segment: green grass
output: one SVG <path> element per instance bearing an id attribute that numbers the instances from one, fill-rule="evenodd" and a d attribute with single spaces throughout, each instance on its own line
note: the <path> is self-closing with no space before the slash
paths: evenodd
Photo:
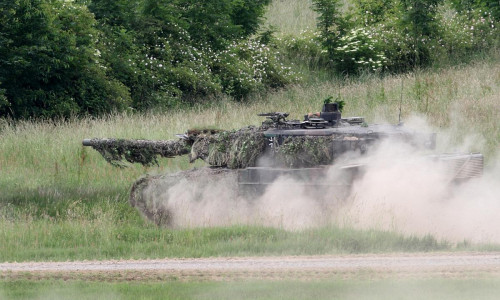
<path id="1" fill-rule="evenodd" d="M 276 0 L 271 2 L 265 16 L 265 22 L 264 24 L 265 28 L 271 28 L 282 34 L 296 35 L 302 31 L 308 29 L 312 30 L 316 28 L 317 17 L 317 13 L 312 10 L 312 1 L 310 0 L 297 1 L 291 0 Z"/>
<path id="2" fill-rule="evenodd" d="M 26 220 L 4 221 L 0 223 L 0 261 L 27 261 L 101 259 L 128 258 L 201 257 L 230 256 L 331 254 L 347 253 L 427 251 L 452 250 L 451 244 L 440 242 L 430 236 L 420 237 L 406 237 L 395 233 L 372 230 L 360 230 L 332 227 L 291 232 L 280 229 L 262 227 L 236 226 L 217 228 L 199 228 L 176 230 L 163 229 L 143 222 L 132 217 L 117 222 L 116 218 L 103 212 L 97 219 L 91 220 L 82 219 L 61 221 L 53 220 Z"/>
<path id="3" fill-rule="evenodd" d="M 419 251 L 453 249 L 450 245 L 432 240 L 403 237 L 393 233 L 332 228 L 317 229 L 299 232 L 287 232 L 279 229 L 244 227 L 193 229 L 175 231 L 156 227 L 143 220 L 127 203 L 129 187 L 141 174 L 169 172 L 192 167 L 185 158 L 162 159 L 159 166 L 147 168 L 135 165 L 124 169 L 112 167 L 95 151 L 81 146 L 81 139 L 98 137 L 169 139 L 189 128 L 206 126 L 233 129 L 251 124 L 258 125 L 261 120 L 255 113 L 269 111 L 290 111 L 293 118 L 300 118 L 305 112 L 318 110 L 324 98 L 330 95 L 340 95 L 346 102 L 345 115 L 364 115 L 369 122 L 387 121 L 397 122 L 401 98 L 403 121 L 415 113 L 426 117 L 432 127 L 446 131 L 447 139 L 439 141 L 438 150 L 454 149 L 468 140 L 466 151 L 481 151 L 485 155 L 487 163 L 494 162 L 500 140 L 500 59 L 496 56 L 470 65 L 438 70 L 420 71 L 414 74 L 381 77 L 374 75 L 366 75 L 354 80 L 331 79 L 294 86 L 268 94 L 265 99 L 256 97 L 249 103 L 236 103 L 223 99 L 209 108 L 197 107 L 180 111 L 171 111 L 161 114 L 112 115 L 105 118 L 61 121 L 23 121 L 13 126 L 8 120 L 0 120 L 0 244 L 0 261 L 25 260 L 54 260 L 132 257 L 194 256 L 308 254 L 396 251 Z M 497 250 L 498 245 L 475 245 L 465 242 L 459 249 Z"/>
<path id="4" fill-rule="evenodd" d="M 406 237 L 390 232 L 332 227 L 291 232 L 280 229 L 243 226 L 174 230 L 159 228 L 142 219 L 138 212 L 127 204 L 129 188 L 134 181 L 145 173 L 157 174 L 205 165 L 199 162 L 191 166 L 186 158 L 161 159 L 158 167 L 145 168 L 137 165 L 121 169 L 110 166 L 96 151 L 81 146 L 81 139 L 99 137 L 170 139 L 190 128 L 213 127 L 231 129 L 260 124 L 263 119 L 255 115 L 260 112 L 279 111 L 290 112 L 292 118 L 300 119 L 305 113 L 319 110 L 324 99 L 329 96 L 340 96 L 346 103 L 344 116 L 365 116 L 368 122 L 397 122 L 401 103 L 403 122 L 413 114 L 424 116 L 432 127 L 446 132 L 446 139 L 439 140 L 438 148 L 443 151 L 460 148 L 484 153 L 488 164 L 492 164 L 499 152 L 500 136 L 500 56 L 498 52 L 468 64 L 439 69 L 422 70 L 411 74 L 391 75 L 364 74 L 357 78 L 339 78 L 322 71 L 309 69 L 299 63 L 294 67 L 303 72 L 303 83 L 256 96 L 244 103 L 221 99 L 212 105 L 162 113 L 122 114 L 98 118 L 75 119 L 60 121 L 28 120 L 13 124 L 10 120 L 0 119 L 0 261 L 167 257 L 196 257 L 207 256 L 350 253 L 396 251 L 426 251 L 460 249 L 469 250 L 498 250 L 499 245 L 472 245 L 467 242 L 453 246 L 430 237 Z M 276 0 L 269 7 L 266 24 L 275 28 L 279 34 L 299 35 L 302 30 L 315 28 L 317 14 L 311 9 L 312 1 Z"/>
<path id="5" fill-rule="evenodd" d="M 372 281 L 360 280 L 345 281 L 341 280 L 331 280 L 304 282 L 289 281 L 271 282 L 258 281 L 244 282 L 165 282 L 159 283 L 115 282 L 111 283 L 97 282 L 78 282 L 52 281 L 48 280 L 38 282 L 22 281 L 0 282 L 0 298 L 5 299 L 457 299 L 497 299 L 500 292 L 500 281 L 496 279 L 439 279 L 427 280 L 408 279 L 404 280 L 376 280 Z"/>

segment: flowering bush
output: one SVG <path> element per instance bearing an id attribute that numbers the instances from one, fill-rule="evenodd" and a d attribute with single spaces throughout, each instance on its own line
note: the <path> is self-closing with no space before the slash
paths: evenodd
<path id="1" fill-rule="evenodd" d="M 279 58 L 278 53 L 275 49 L 261 43 L 256 40 L 243 40 L 232 44 L 225 50 L 214 54 L 212 68 L 214 72 L 219 79 L 223 90 L 237 99 L 241 99 L 249 94 L 269 87 L 273 88 L 282 86 L 295 80 L 295 75 L 291 68 L 284 65 Z"/>
<path id="2" fill-rule="evenodd" d="M 466 15 L 462 15 L 452 10 L 447 10 L 443 9 L 438 16 L 439 28 L 439 32 L 438 37 L 434 38 L 427 36 L 423 36 L 415 37 L 408 33 L 400 29 L 395 21 L 388 21 L 378 24 L 371 28 L 372 35 L 385 54 L 386 60 L 386 69 L 394 71 L 405 71 L 411 69 L 417 52 L 417 45 L 421 53 L 427 53 L 428 57 L 429 63 L 454 60 L 467 58 L 472 53 L 489 49 L 498 43 L 498 29 L 494 20 L 489 13 L 479 12 L 479 16 L 470 18 Z M 418 45 L 415 40 L 418 39 Z"/>
<path id="3" fill-rule="evenodd" d="M 360 70 L 381 71 L 387 63 L 387 59 L 377 43 L 371 32 L 364 28 L 358 28 L 350 31 L 339 39 L 339 46 L 335 48 L 333 58 L 335 66 L 338 72 L 350 74 L 359 72 Z"/>
<path id="4" fill-rule="evenodd" d="M 424 1 L 420 0 L 355 0 L 352 10 L 348 13 L 340 14 L 340 4 L 338 0 L 314 0 L 315 10 L 321 15 L 318 19 L 318 28 L 323 53 L 329 58 L 338 73 L 356 74 L 361 70 L 378 71 L 382 70 L 397 71 L 407 71 L 417 67 L 427 66 L 433 63 L 467 58 L 472 53 L 489 49 L 498 45 L 498 29 L 494 11 L 486 10 L 481 6 L 469 8 L 466 12 L 458 13 L 450 4 L 437 0 Z M 301 45 L 295 42 L 294 46 Z"/>
<path id="5" fill-rule="evenodd" d="M 466 55 L 473 52 L 488 49 L 498 43 L 498 29 L 495 20 L 490 12 L 479 10 L 475 10 L 466 15 L 460 14 L 456 12 L 443 16 L 441 21 L 442 27 L 442 38 L 439 42 L 439 46 L 450 55 Z"/>
<path id="6" fill-rule="evenodd" d="M 415 40 L 411 35 L 400 30 L 395 22 L 387 22 L 385 23 L 378 24 L 370 29 L 371 36 L 378 46 L 378 49 L 384 53 L 384 69 L 391 71 L 405 71 L 411 69 L 414 65 L 416 53 Z M 422 37 L 419 39 L 420 47 L 426 47 L 430 41 L 430 39 L 426 37 Z"/>

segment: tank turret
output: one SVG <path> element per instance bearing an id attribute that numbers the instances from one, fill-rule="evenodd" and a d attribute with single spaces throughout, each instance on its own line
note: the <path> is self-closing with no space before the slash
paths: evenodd
<path id="1" fill-rule="evenodd" d="M 436 144 L 436 134 L 412 131 L 401 124 L 367 124 L 362 117 L 343 118 L 338 103 L 325 103 L 320 112 L 306 114 L 303 120 L 288 120 L 289 113 L 277 112 L 257 114 L 266 118 L 260 126 L 250 126 L 238 130 L 228 131 L 209 129 L 196 129 L 177 135 L 178 140 L 137 140 L 106 138 L 84 139 L 82 145 L 93 147 L 109 162 L 118 166 L 124 166 L 123 161 L 148 165 L 157 164 L 157 157 L 171 157 L 188 155 L 191 162 L 202 158 L 209 166 L 233 169 L 240 169 L 258 166 L 260 159 L 266 157 L 266 166 L 286 168 L 307 168 L 333 164 L 339 156 L 347 152 L 357 151 L 362 154 L 382 140 L 389 138 L 411 144 L 419 148 L 434 149 Z"/>

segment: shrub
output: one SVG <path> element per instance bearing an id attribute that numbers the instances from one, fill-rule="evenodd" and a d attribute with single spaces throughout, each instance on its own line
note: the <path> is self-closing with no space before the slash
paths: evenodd
<path id="1" fill-rule="evenodd" d="M 387 60 L 383 51 L 379 49 L 379 45 L 368 30 L 362 28 L 358 28 L 350 31 L 339 39 L 339 46 L 334 49 L 334 63 L 337 70 L 339 73 L 355 74 L 362 70 L 377 71 L 381 71 L 387 63 Z"/>
<path id="2" fill-rule="evenodd" d="M 500 5 L 499 1 L 495 0 L 450 0 L 451 4 L 456 11 L 463 15 L 465 15 L 470 19 L 471 19 L 477 16 L 477 12 L 481 13 L 482 12 L 486 12 L 496 21 L 500 21 Z"/>
<path id="3" fill-rule="evenodd" d="M 388 22 L 378 24 L 373 26 L 369 29 L 370 35 L 378 50 L 384 54 L 384 58 L 383 68 L 384 70 L 400 72 L 408 71 L 414 67 L 415 48 L 413 46 L 413 40 L 411 36 L 399 30 L 396 21 L 386 21 Z M 425 38 L 421 42 L 422 43 L 426 42 Z"/>
<path id="4" fill-rule="evenodd" d="M 323 49 L 321 34 L 317 31 L 307 30 L 299 33 L 299 35 L 290 35 L 275 39 L 278 46 L 288 59 L 306 64 L 312 68 L 323 68 L 329 65 L 329 57 L 327 51 Z"/>
<path id="5" fill-rule="evenodd" d="M 465 15 L 455 12 L 445 15 L 441 19 L 442 38 L 439 42 L 439 46 L 442 47 L 446 55 L 453 57 L 464 57 L 473 53 L 494 47 L 498 42 L 498 29 L 495 21 L 491 13 L 479 10 L 473 10 Z"/>
<path id="6" fill-rule="evenodd" d="M 95 21 L 92 14 L 83 6 L 70 2 L 38 0 L 17 0 L 0 4 L 0 29 L 3 41 L 0 45 L 0 80 L 8 103 L 0 104 L 0 115 L 9 115 L 15 118 L 22 118 L 42 116 L 48 117 L 69 116 L 75 114 L 97 114 L 124 109 L 130 101 L 127 88 L 117 81 L 107 76 L 105 63 L 101 59 L 97 43 L 98 32 L 94 27 Z"/>
<path id="7" fill-rule="evenodd" d="M 268 87 L 275 88 L 290 83 L 295 80 L 294 74 L 289 67 L 284 66 L 278 56 L 276 51 L 268 45 L 265 45 L 256 40 L 243 40 L 234 43 L 225 50 L 215 54 L 214 63 L 212 67 L 214 72 L 220 81 L 224 91 L 237 99 L 241 99 L 247 96 L 251 93 L 260 91 Z"/>
<path id="8" fill-rule="evenodd" d="M 256 32 L 268 0 L 208 0 L 204 1 L 184 0 L 115 0 L 76 0 L 72 1 L 52 0 L 14 0 L 0 3 L 0 92 L 0 115 L 10 115 L 15 118 L 67 116 L 77 114 L 99 114 L 131 107 L 143 110 L 161 106 L 166 107 L 203 100 L 221 92 L 227 92 L 239 99 L 254 91 L 281 86 L 290 81 L 288 71 L 280 64 L 277 56 L 271 55 L 271 50 L 244 39 Z M 224 68 L 230 72 L 226 74 L 216 70 Z"/>

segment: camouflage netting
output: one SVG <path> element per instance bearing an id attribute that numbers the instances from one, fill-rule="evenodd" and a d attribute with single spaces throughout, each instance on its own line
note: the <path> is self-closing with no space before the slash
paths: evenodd
<path id="1" fill-rule="evenodd" d="M 298 168 L 299 167 L 311 167 L 331 163 L 333 156 L 331 152 L 331 145 L 334 138 L 332 137 L 314 137 L 300 136 L 298 137 L 289 137 L 285 139 L 276 154 L 277 155 L 276 160 L 285 166 Z"/>
<path id="2" fill-rule="evenodd" d="M 138 140 L 114 139 L 93 139 L 88 143 L 96 150 L 111 164 L 117 166 L 123 166 L 122 161 L 127 161 L 131 163 L 140 163 L 147 166 L 157 164 L 157 156 L 167 157 L 171 157 L 188 154 L 190 151 L 190 146 L 187 140 L 160 141 Z"/>
<path id="3" fill-rule="evenodd" d="M 351 150 L 358 149 L 360 145 L 353 147 L 352 143 L 362 144 L 364 142 L 358 138 L 341 135 L 329 136 L 290 136 L 281 141 L 281 146 L 276 141 L 272 149 L 268 146 L 270 139 L 265 136 L 261 128 L 253 127 L 248 127 L 236 131 L 200 130 L 190 130 L 181 139 L 166 141 L 135 140 L 113 139 L 92 139 L 87 143 L 98 151 L 107 161 L 114 165 L 123 166 L 122 161 L 147 165 L 157 164 L 157 157 L 174 157 L 188 154 L 191 163 L 197 159 L 202 159 L 211 166 L 234 169 L 256 166 L 259 158 L 267 154 L 270 159 L 268 165 L 297 168 L 318 166 L 331 163 L 337 154 L 345 152 L 341 147 Z"/>
<path id="4" fill-rule="evenodd" d="M 256 165 L 257 159 L 265 152 L 266 148 L 267 140 L 263 133 L 254 127 L 249 127 L 232 132 L 226 131 L 217 134 L 204 137 L 198 137 L 192 145 L 190 157 L 191 161 L 197 158 L 201 158 L 206 161 L 209 165 L 217 167 L 226 167 L 232 169 L 243 168 Z"/>
<path id="5" fill-rule="evenodd" d="M 191 162 L 197 159 L 202 159 L 212 166 L 219 167 L 226 167 L 231 169 L 242 168 L 255 165 L 258 157 L 262 155 L 266 147 L 267 140 L 263 133 L 253 126 L 235 131 L 201 130 L 191 130 L 187 132 L 184 139 L 164 141 L 135 140 L 115 139 L 92 139 L 88 143 L 103 156 L 110 163 L 117 166 L 123 166 L 122 161 L 127 161 L 131 163 L 140 163 L 144 165 L 150 165 L 157 164 L 157 156 L 166 157 L 166 158 L 188 154 Z"/>

